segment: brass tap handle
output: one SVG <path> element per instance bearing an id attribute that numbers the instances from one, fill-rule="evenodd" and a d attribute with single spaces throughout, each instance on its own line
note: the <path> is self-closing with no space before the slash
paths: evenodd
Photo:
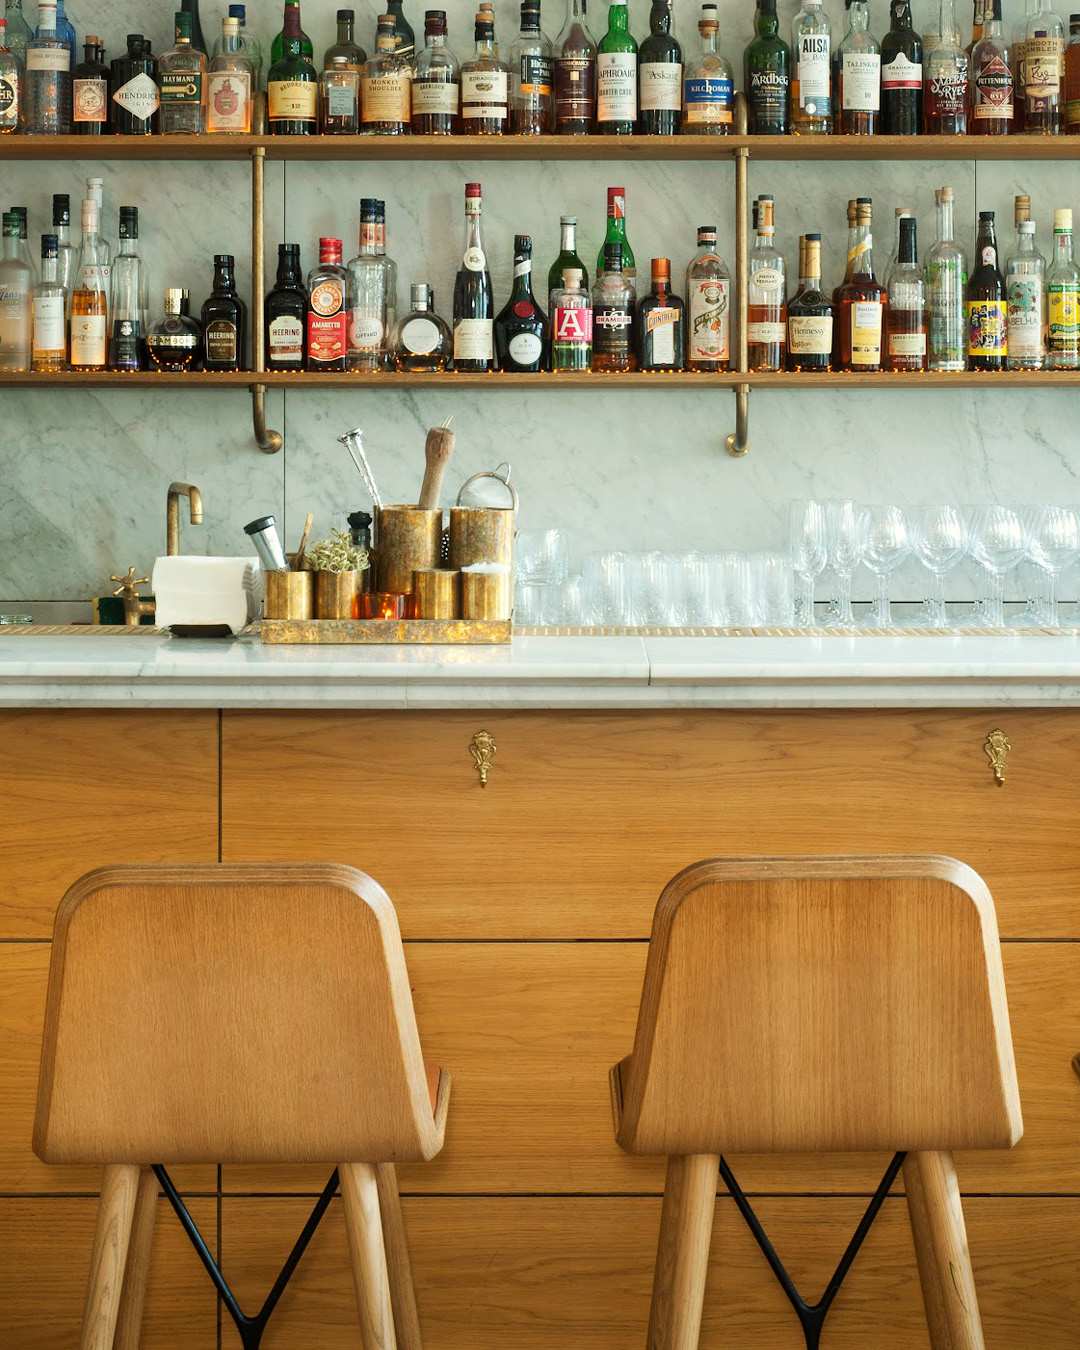
<path id="1" fill-rule="evenodd" d="M 497 745 L 492 735 L 487 730 L 480 730 L 473 737 L 469 748 L 476 765 L 479 776 L 481 787 L 486 787 L 493 758 L 497 750 Z"/>
<path id="2" fill-rule="evenodd" d="M 990 732 L 984 744 L 984 750 L 988 758 L 997 786 L 1004 786 L 1008 757 L 1012 748 L 1007 736 L 1001 729 L 995 729 Z"/>
<path id="3" fill-rule="evenodd" d="M 137 587 L 149 583 L 150 577 L 135 578 L 135 566 L 129 566 L 126 576 L 110 575 L 110 581 L 119 583 L 118 587 L 112 594 L 117 597 L 132 598 L 139 598 Z"/>

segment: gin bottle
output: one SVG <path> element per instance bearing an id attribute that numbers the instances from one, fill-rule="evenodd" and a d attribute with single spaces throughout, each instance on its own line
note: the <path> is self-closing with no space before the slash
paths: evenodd
<path id="1" fill-rule="evenodd" d="M 936 192 L 937 216 L 937 239 L 926 256 L 927 290 L 929 317 L 929 370 L 939 372 L 957 372 L 966 370 L 966 344 L 965 297 L 968 275 L 968 263 L 965 251 L 953 238 L 954 193 L 951 187 L 944 187 Z"/>
<path id="2" fill-rule="evenodd" d="M 108 345 L 108 366 L 110 370 L 133 372 L 144 368 L 143 349 L 148 323 L 148 286 L 146 268 L 138 253 L 138 207 L 121 206 L 119 220 L 120 249 L 111 267 L 111 322 Z"/>
<path id="3" fill-rule="evenodd" d="M 41 241 L 41 280 L 33 290 L 32 370 L 47 374 L 65 369 L 67 354 L 66 327 L 66 291 L 57 278 L 57 239 L 55 234 L 45 234 Z"/>
<path id="4" fill-rule="evenodd" d="M 56 11 L 56 32 L 59 39 L 65 43 L 69 50 L 69 70 L 73 70 L 75 62 L 75 53 L 76 37 L 75 30 L 68 18 L 65 11 L 64 0 L 57 0 Z M 43 35 L 39 24 L 34 36 L 39 38 Z"/>
<path id="5" fill-rule="evenodd" d="M 2 220 L 2 253 L 0 257 L 0 373 L 26 372 L 30 367 L 32 343 L 31 322 L 33 281 L 29 269 L 19 255 L 19 219 L 13 212 L 4 212 Z"/>
<path id="6" fill-rule="evenodd" d="M 39 36 L 28 41 L 26 51 L 25 96 L 23 116 L 23 133 L 31 135 L 67 135 L 72 131 L 72 89 L 70 52 L 68 46 L 57 34 L 56 0 L 42 0 L 39 9 Z"/>
<path id="7" fill-rule="evenodd" d="M 192 14 L 178 11 L 175 16 L 175 46 L 159 58 L 160 116 L 160 129 L 163 134 L 201 134 L 206 130 L 207 58 L 192 42 Z"/>
<path id="8" fill-rule="evenodd" d="M 0 134 L 17 132 L 20 125 L 23 77 L 19 61 L 8 45 L 7 24 L 4 18 L 0 16 Z"/>
<path id="9" fill-rule="evenodd" d="M 1046 263 L 1035 242 L 1036 224 L 1027 219 L 1018 221 L 1016 250 L 1007 260 L 1006 269 L 1008 340 L 1008 369 L 1013 370 L 1041 370 L 1046 364 L 1047 303 L 1046 296 Z"/>

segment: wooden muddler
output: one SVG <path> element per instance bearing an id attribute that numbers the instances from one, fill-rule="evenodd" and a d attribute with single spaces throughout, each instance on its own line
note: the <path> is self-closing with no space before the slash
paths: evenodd
<path id="1" fill-rule="evenodd" d="M 430 510 L 436 508 L 438 504 L 445 472 L 453 451 L 455 442 L 455 433 L 446 426 L 432 427 L 427 434 L 425 445 L 426 468 L 418 503 L 420 509 Z"/>

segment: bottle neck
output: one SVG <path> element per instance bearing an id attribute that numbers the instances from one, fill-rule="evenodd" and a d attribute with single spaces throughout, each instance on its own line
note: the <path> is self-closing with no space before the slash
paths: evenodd
<path id="1" fill-rule="evenodd" d="M 587 17 L 586 10 L 586 0 L 568 0 L 568 23 L 584 23 Z"/>
<path id="2" fill-rule="evenodd" d="M 700 43 L 701 54 L 717 54 L 719 37 L 717 26 L 712 22 L 699 25 Z"/>
<path id="3" fill-rule="evenodd" d="M 485 29 L 484 31 L 477 31 L 475 38 L 475 55 L 479 57 L 488 57 L 494 59 L 494 38 L 490 30 Z"/>
<path id="4" fill-rule="evenodd" d="M 669 35 L 671 26 L 671 9 L 666 0 L 660 0 L 660 3 L 653 3 L 650 15 L 650 31 L 655 34 Z"/>
<path id="5" fill-rule="evenodd" d="M 213 287 L 214 292 L 231 295 L 235 292 L 235 286 L 232 267 L 227 264 L 216 264 Z"/>
<path id="6" fill-rule="evenodd" d="M 608 29 L 609 33 L 628 33 L 628 11 L 625 0 L 614 0 L 609 11 L 609 24 Z"/>
<path id="7" fill-rule="evenodd" d="M 758 249 L 773 248 L 775 230 L 773 225 L 763 225 L 759 224 L 756 236 L 756 245 Z"/>
<path id="8" fill-rule="evenodd" d="M 464 240 L 464 252 L 473 249 L 482 250 L 481 221 L 481 206 L 479 198 L 471 198 L 466 201 Z"/>
<path id="9" fill-rule="evenodd" d="M 528 299 L 531 295 L 531 253 L 515 254 L 514 267 L 514 276 L 511 300 L 517 300 Z"/>
<path id="10" fill-rule="evenodd" d="M 778 34 L 778 17 L 774 6 L 767 8 L 760 6 L 756 16 L 756 24 L 758 35 L 765 38 L 774 37 Z"/>
<path id="11" fill-rule="evenodd" d="M 41 280 L 43 284 L 54 284 L 57 282 L 58 264 L 58 259 L 54 256 L 43 257 L 41 261 Z"/>
<path id="12" fill-rule="evenodd" d="M 440 29 L 439 31 L 426 33 L 426 41 L 429 48 L 444 48 L 447 43 L 447 35 Z"/>
<path id="13" fill-rule="evenodd" d="M 939 9 L 939 34 L 944 44 L 949 39 L 955 39 L 958 32 L 956 24 L 954 4 L 954 0 L 940 0 Z"/>
<path id="14" fill-rule="evenodd" d="M 337 41 L 339 45 L 349 44 L 353 44 L 354 38 L 354 20 L 350 18 L 339 18 L 337 21 Z"/>
<path id="15" fill-rule="evenodd" d="M 852 279 L 873 279 L 872 244 L 872 225 L 858 225 L 856 229 L 852 260 Z"/>
<path id="16" fill-rule="evenodd" d="M 989 248 L 994 250 L 994 261 L 996 266 L 997 247 L 993 222 L 980 222 L 977 241 L 977 248 L 979 252 L 979 263 L 983 263 L 982 251 Z"/>
<path id="17" fill-rule="evenodd" d="M 910 8 L 910 0 L 906 0 L 902 5 L 894 5 L 892 16 L 893 29 L 910 30 L 913 26 Z"/>
<path id="18" fill-rule="evenodd" d="M 563 253 L 576 253 L 576 224 L 571 224 L 561 223 L 561 240 L 560 251 Z"/>
<path id="19" fill-rule="evenodd" d="M 137 254 L 137 246 L 138 242 L 137 235 L 120 238 L 119 252 L 120 256 L 132 256 Z"/>
<path id="20" fill-rule="evenodd" d="M 865 32 L 868 28 L 868 7 L 867 0 L 852 0 L 849 10 L 849 32 Z"/>
<path id="21" fill-rule="evenodd" d="M 5 233 L 3 237 L 3 256 L 6 261 L 19 260 L 19 249 L 20 241 L 17 236 L 9 235 Z"/>
<path id="22" fill-rule="evenodd" d="M 670 292 L 670 278 L 666 276 L 661 276 L 653 275 L 652 280 L 652 295 L 660 297 L 664 296 Z"/>
<path id="23" fill-rule="evenodd" d="M 1071 262 L 1073 257 L 1073 238 L 1071 230 L 1055 230 L 1055 258 L 1057 262 Z"/>
<path id="24" fill-rule="evenodd" d="M 40 12 L 39 24 L 40 40 L 56 39 L 57 13 L 55 9 Z"/>
<path id="25" fill-rule="evenodd" d="M 301 274 L 298 254 L 289 254 L 279 258 L 277 277 L 278 283 L 284 285 L 289 284 L 298 285 L 301 281 Z"/>
<path id="26" fill-rule="evenodd" d="M 938 207 L 938 229 L 940 239 L 944 242 L 951 242 L 953 238 L 953 201 L 941 202 Z"/>

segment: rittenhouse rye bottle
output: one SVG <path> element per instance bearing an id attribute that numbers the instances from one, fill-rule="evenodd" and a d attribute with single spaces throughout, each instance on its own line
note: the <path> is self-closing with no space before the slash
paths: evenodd
<path id="1" fill-rule="evenodd" d="M 685 334 L 684 305 L 680 297 L 672 293 L 670 281 L 670 260 L 666 258 L 653 258 L 651 264 L 652 287 L 650 293 L 639 300 L 637 312 L 638 365 L 643 372 L 672 373 L 684 369 Z"/>
<path id="2" fill-rule="evenodd" d="M 623 243 L 616 241 L 604 245 L 604 271 L 592 290 L 593 314 L 592 371 L 604 373 L 625 373 L 635 370 L 637 363 L 634 330 L 636 295 L 634 283 L 623 271 Z"/>
<path id="3" fill-rule="evenodd" d="M 532 256 L 532 241 L 529 235 L 516 235 L 514 245 L 514 279 L 510 297 L 494 323 L 494 341 L 499 370 L 520 373 L 541 371 L 548 347 L 549 329 L 547 317 L 533 295 L 531 280 Z"/>
<path id="4" fill-rule="evenodd" d="M 414 134 L 437 135 L 455 135 L 460 129 L 460 105 L 461 83 L 460 67 L 456 57 L 447 44 L 447 24 L 445 10 L 428 10 L 425 19 L 425 45 L 418 55 L 411 87 L 411 127 Z"/>
<path id="5" fill-rule="evenodd" d="M 700 226 L 697 233 L 698 252 L 688 267 L 686 277 L 687 299 L 687 333 L 686 368 L 692 371 L 715 372 L 728 369 L 730 361 L 730 275 L 726 265 L 716 249 L 717 231 L 715 225 Z"/>
<path id="6" fill-rule="evenodd" d="M 563 275 L 563 285 L 555 290 L 552 305 L 551 342 L 551 370 L 555 373 L 590 371 L 591 367 L 593 328 L 593 315 L 589 293 L 584 287 L 582 270 L 575 268 L 566 268 Z"/>
<path id="7" fill-rule="evenodd" d="M 925 372 L 928 368 L 928 320 L 925 277 L 917 258 L 917 223 L 914 217 L 908 216 L 900 220 L 900 243 L 898 259 L 890 274 L 887 296 L 887 348 L 889 369 L 896 372 Z"/>
<path id="8" fill-rule="evenodd" d="M 236 371 L 244 368 L 246 340 L 246 305 L 236 290 L 234 270 L 235 264 L 233 255 L 223 254 L 214 256 L 214 276 L 212 293 L 202 306 L 201 319 L 204 330 L 204 369 L 208 371 Z"/>
<path id="9" fill-rule="evenodd" d="M 1008 135 L 1014 130 L 1015 86 L 1011 55 L 1004 39 L 1001 18 L 1001 0 L 992 0 L 992 8 L 987 11 L 984 20 L 982 37 L 973 46 L 971 56 L 971 116 L 969 132 L 982 135 Z"/>
<path id="10" fill-rule="evenodd" d="M 805 0 L 793 22 L 792 37 L 791 131 L 797 135 L 829 135 L 833 129 L 831 45 L 831 29 L 822 7 L 822 0 Z"/>
<path id="11" fill-rule="evenodd" d="M 854 255 L 851 261 L 851 279 L 840 287 L 840 369 L 847 372 L 864 373 L 883 370 L 883 340 L 885 336 L 886 292 L 874 275 L 872 256 L 872 204 L 868 201 L 859 203 L 857 210 Z"/>
<path id="12" fill-rule="evenodd" d="M 352 307 L 349 275 L 342 263 L 342 240 L 335 238 L 321 238 L 319 264 L 308 276 L 307 337 L 307 371 L 341 373 L 348 369 L 349 341 L 349 314 Z"/>
<path id="13" fill-rule="evenodd" d="M 461 264 L 455 282 L 453 309 L 454 370 L 461 372 L 483 373 L 494 369 L 493 328 L 493 292 L 481 230 L 481 184 L 469 182 L 465 189 L 465 233 Z"/>
<path id="14" fill-rule="evenodd" d="M 763 195 L 757 199 L 757 227 L 755 243 L 748 260 L 748 303 L 747 318 L 748 364 L 751 371 L 778 372 L 784 370 L 787 329 L 785 261 L 774 245 L 773 197 Z"/>
<path id="15" fill-rule="evenodd" d="M 268 370 L 300 372 L 304 369 L 306 358 L 307 291 L 300 266 L 300 245 L 285 243 L 279 246 L 276 284 L 267 297 L 265 308 L 265 338 L 266 366 Z"/>
<path id="16" fill-rule="evenodd" d="M 881 43 L 881 132 L 886 135 L 914 136 L 921 133 L 923 119 L 923 41 L 912 25 L 910 0 L 891 0 L 892 26 Z"/>
<path id="17" fill-rule="evenodd" d="M 609 24 L 607 32 L 600 41 L 596 60 L 597 72 L 597 132 L 609 135 L 629 135 L 634 133 L 638 114 L 638 45 L 629 31 L 626 0 L 612 0 L 609 10 Z"/>
<path id="18" fill-rule="evenodd" d="M 584 135 L 593 132 L 596 116 L 596 64 L 597 46 L 587 26 L 586 0 L 567 0 L 567 19 L 555 42 L 555 130 L 560 135 Z"/>
<path id="19" fill-rule="evenodd" d="M 682 125 L 683 70 L 681 46 L 671 33 L 672 15 L 671 0 L 653 0 L 650 15 L 650 34 L 642 42 L 639 53 L 639 130 L 643 135 L 677 135 Z"/>
<path id="20" fill-rule="evenodd" d="M 704 3 L 698 25 L 699 49 L 684 67 L 683 113 L 683 132 L 695 134 L 730 134 L 732 127 L 734 99 L 734 77 L 732 65 L 719 51 L 719 27 L 716 4 Z"/>
<path id="21" fill-rule="evenodd" d="M 786 135 L 789 130 L 789 88 L 791 72 L 791 51 L 778 35 L 776 0 L 758 0 L 755 18 L 755 36 L 747 46 L 744 57 L 744 88 L 748 103 L 748 131 L 754 135 Z"/>
<path id="22" fill-rule="evenodd" d="M 996 214 L 991 211 L 980 211 L 975 261 L 968 283 L 966 297 L 968 367 L 973 370 L 1000 372 L 1007 368 L 1007 293 L 999 262 L 994 223 Z"/>
<path id="23" fill-rule="evenodd" d="M 830 371 L 833 347 L 834 309 L 821 284 L 821 235 L 816 233 L 804 236 L 799 290 L 787 306 L 788 339 L 787 346 L 787 367 L 789 371 L 815 373 Z"/>

